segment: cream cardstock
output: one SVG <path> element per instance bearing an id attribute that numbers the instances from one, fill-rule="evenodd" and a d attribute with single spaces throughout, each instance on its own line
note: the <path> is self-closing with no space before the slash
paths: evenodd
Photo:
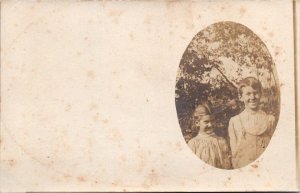
<path id="1" fill-rule="evenodd" d="M 270 190 L 285 191 L 299 190 L 297 186 L 296 166 L 294 66 L 293 11 L 292 1 L 141 1 L 25 1 L 3 0 L 1 6 L 1 192 L 18 191 L 221 191 Z M 218 21 L 231 21 L 243 24 L 254 32 L 266 45 L 275 63 L 280 84 L 281 100 L 281 111 L 275 133 L 266 151 L 252 164 L 240 169 L 232 170 L 221 170 L 208 165 L 196 157 L 186 145 L 178 122 L 175 104 L 175 86 L 177 72 L 182 55 L 192 39 L 199 31 Z"/>

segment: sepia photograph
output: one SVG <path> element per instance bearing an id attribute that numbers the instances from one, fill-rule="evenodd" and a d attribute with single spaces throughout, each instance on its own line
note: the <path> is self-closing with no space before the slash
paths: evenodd
<path id="1" fill-rule="evenodd" d="M 299 191 L 300 184 L 299 85 L 299 37 L 299 0 L 200 0 L 145 0 L 141 1 L 129 0 L 116 1 L 110 0 L 61 0 L 57 1 L 41 0 L 22 1 L 18 0 L 0 0 L 1 81 L 0 160 L 0 192 L 166 192 Z"/>
<path id="2" fill-rule="evenodd" d="M 184 53 L 181 59 L 177 76 L 176 89 L 176 107 L 179 121 L 183 136 L 193 153 L 206 163 L 215 167 L 223 169 L 234 169 L 243 167 L 255 161 L 264 151 L 267 147 L 273 135 L 280 113 L 280 96 L 279 83 L 276 70 L 276 66 L 265 44 L 253 31 L 242 24 L 228 21 L 213 23 L 198 33 L 191 41 Z"/>

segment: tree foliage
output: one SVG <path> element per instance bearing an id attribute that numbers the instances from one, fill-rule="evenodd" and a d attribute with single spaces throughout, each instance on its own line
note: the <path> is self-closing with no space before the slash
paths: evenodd
<path id="1" fill-rule="evenodd" d="M 180 125 L 185 139 L 188 140 L 194 135 L 192 128 L 191 117 L 196 105 L 202 102 L 208 102 L 212 108 L 215 119 L 216 127 L 215 131 L 219 136 L 227 137 L 227 128 L 229 119 L 243 110 L 243 104 L 239 101 L 238 96 L 237 85 L 240 80 L 249 76 L 255 77 L 262 83 L 263 91 L 261 108 L 268 113 L 275 115 L 278 119 L 279 113 L 279 104 L 280 100 L 278 82 L 274 63 L 270 54 L 265 44 L 248 28 L 240 24 L 232 22 L 219 22 L 208 27 L 197 34 L 192 40 L 185 51 L 181 60 L 177 76 L 176 89 L 176 107 Z"/>

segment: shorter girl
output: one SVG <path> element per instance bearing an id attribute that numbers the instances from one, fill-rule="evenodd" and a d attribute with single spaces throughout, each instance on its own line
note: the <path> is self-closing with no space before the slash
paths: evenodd
<path id="1" fill-rule="evenodd" d="M 216 136 L 213 130 L 212 122 L 213 122 L 210 109 L 207 104 L 203 104 L 196 107 L 193 116 L 193 122 L 198 134 L 188 142 L 188 145 L 193 152 L 202 160 L 206 163 L 215 167 L 223 169 L 231 169 L 230 149 L 225 139 L 221 137 Z"/>

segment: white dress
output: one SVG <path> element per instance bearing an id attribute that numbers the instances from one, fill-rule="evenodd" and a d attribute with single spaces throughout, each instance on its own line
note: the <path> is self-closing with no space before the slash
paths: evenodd
<path id="1" fill-rule="evenodd" d="M 230 119 L 228 129 L 230 141 L 230 146 L 232 154 L 232 164 L 233 168 L 240 168 L 247 165 L 252 162 L 256 160 L 264 151 L 269 143 L 274 131 L 275 123 L 275 117 L 271 115 L 266 114 L 264 111 L 260 110 L 252 114 L 244 110 L 243 112 L 236 116 Z"/>
<path id="2" fill-rule="evenodd" d="M 188 143 L 188 145 L 193 152 L 202 160 L 206 163 L 210 165 L 218 168 L 227 169 L 231 169 L 230 153 L 230 149 L 228 144 L 227 144 L 226 140 L 221 137 L 219 137 L 214 134 L 208 135 L 199 133 L 196 137 L 192 138 Z"/>

